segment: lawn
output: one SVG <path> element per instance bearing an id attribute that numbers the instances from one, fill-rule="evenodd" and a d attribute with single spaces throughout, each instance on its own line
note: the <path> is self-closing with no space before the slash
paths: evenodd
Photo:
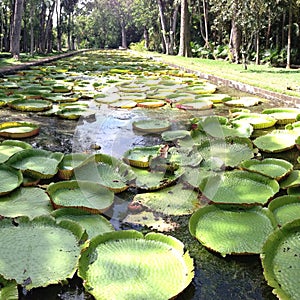
<path id="1" fill-rule="evenodd" d="M 300 74 L 299 69 L 290 69 L 273 67 L 265 65 L 261 65 L 249 64 L 247 70 L 245 70 L 243 64 L 234 64 L 227 61 L 195 58 L 190 58 L 175 56 L 148 53 L 147 54 L 168 63 L 174 64 L 179 66 L 203 73 L 212 75 L 223 78 L 240 82 L 272 91 L 292 96 L 300 97 Z"/>

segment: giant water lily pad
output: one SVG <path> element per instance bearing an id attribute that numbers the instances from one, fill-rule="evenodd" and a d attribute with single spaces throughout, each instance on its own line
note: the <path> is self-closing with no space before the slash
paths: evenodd
<path id="1" fill-rule="evenodd" d="M 82 165 L 78 167 L 74 170 L 74 177 L 77 180 L 84 180 L 96 182 L 108 188 L 116 193 L 124 191 L 129 188 L 130 184 L 133 182 L 136 176 L 129 166 L 118 159 L 108 155 L 104 154 L 97 154 L 92 156 L 82 163 Z"/>
<path id="2" fill-rule="evenodd" d="M 26 122 L 5 122 L 0 124 L 0 136 L 8 138 L 17 138 L 15 139 L 25 138 L 37 135 L 39 133 L 40 127 L 37 125 L 32 123 Z"/>
<path id="3" fill-rule="evenodd" d="M 75 274 L 80 253 L 79 241 L 83 233 L 82 228 L 70 221 L 63 221 L 58 225 L 53 218 L 43 216 L 36 218 L 31 221 L 25 217 L 21 217 L 13 221 L 10 219 L 5 219 L 0 222 L 0 232 L 1 236 L 0 251 L 0 274 L 7 279 L 13 279 L 20 285 L 24 286 L 28 290 L 37 287 L 42 287 L 57 283 L 71 277 Z"/>
<path id="4" fill-rule="evenodd" d="M 87 291 L 93 295 L 96 299 L 126 299 L 137 300 L 142 299 L 147 300 L 157 299 L 155 300 L 169 299 L 175 296 L 185 289 L 190 283 L 194 275 L 193 268 L 193 262 L 188 253 L 184 251 L 184 246 L 178 239 L 158 233 L 150 233 L 144 236 L 141 232 L 130 230 L 108 233 L 98 236 L 91 240 L 89 247 L 83 253 L 80 259 L 79 270 L 79 276 L 84 279 L 84 285 Z"/>
<path id="5" fill-rule="evenodd" d="M 249 138 L 251 135 L 253 131 L 253 127 L 249 123 L 235 122 L 226 122 L 225 124 L 223 119 L 215 116 L 208 116 L 210 117 L 203 118 L 199 120 L 197 124 L 200 129 L 206 133 L 213 137 L 219 138 L 230 137 L 244 137 Z"/>
<path id="6" fill-rule="evenodd" d="M 183 186 L 183 184 L 176 184 L 175 186 L 169 187 L 156 192 L 144 193 L 138 194 L 134 197 L 133 202 L 154 211 L 162 213 L 166 215 L 185 215 L 190 214 L 198 208 L 199 204 L 198 197 L 198 193 L 194 191 Z"/>
<path id="7" fill-rule="evenodd" d="M 256 147 L 265 152 L 280 152 L 288 150 L 294 147 L 295 145 L 295 141 L 296 137 L 294 133 L 286 130 L 273 130 L 273 131 L 262 136 L 256 138 L 253 142 Z"/>
<path id="8" fill-rule="evenodd" d="M 7 161 L 8 164 L 17 169 L 21 170 L 25 174 L 32 177 L 44 179 L 48 178 L 52 178 L 58 171 L 58 166 L 62 159 L 64 155 L 58 152 L 53 152 L 40 149 L 26 149 L 16 153 Z"/>
<path id="9" fill-rule="evenodd" d="M 161 134 L 163 140 L 166 141 L 175 141 L 179 139 L 183 139 L 189 137 L 190 137 L 190 132 L 186 130 L 169 130 L 171 131 L 166 131 Z"/>
<path id="10" fill-rule="evenodd" d="M 276 223 L 272 215 L 268 210 L 258 206 L 250 208 L 241 207 L 237 205 L 209 205 L 201 208 L 192 215 L 189 222 L 189 227 L 190 233 L 194 236 L 206 247 L 220 253 L 223 256 L 235 254 L 257 254 L 261 253 L 263 245 L 270 233 L 272 233 L 276 225 Z"/>
<path id="11" fill-rule="evenodd" d="M 136 147 L 125 152 L 123 156 L 124 161 L 125 161 L 131 165 L 137 167 L 143 168 L 147 168 L 149 167 L 149 163 L 152 157 L 156 157 L 159 153 L 159 148 L 160 150 L 161 146 L 148 146 L 144 147 Z"/>
<path id="12" fill-rule="evenodd" d="M 280 182 L 280 187 L 284 189 L 291 188 L 299 187 L 300 185 L 300 170 L 294 170 L 288 175 L 289 176 Z"/>
<path id="13" fill-rule="evenodd" d="M 275 125 L 277 121 L 277 119 L 276 119 L 271 116 L 265 114 L 253 113 L 239 113 L 238 116 L 233 119 L 235 121 L 246 122 L 252 125 L 254 129 L 262 129 L 271 127 Z"/>
<path id="14" fill-rule="evenodd" d="M 48 110 L 52 108 L 52 102 L 46 100 L 36 99 L 22 99 L 18 100 L 15 100 L 8 103 L 8 106 L 16 110 L 23 111 L 34 111 L 32 112 L 43 111 Z"/>
<path id="15" fill-rule="evenodd" d="M 200 189 L 207 198 L 216 203 L 245 204 L 266 204 L 270 198 L 276 194 L 279 190 L 279 185 L 277 181 L 266 176 L 257 173 L 239 170 L 235 170 L 233 171 L 226 171 L 219 175 L 210 176 L 204 179 L 200 185 Z"/>
<path id="16" fill-rule="evenodd" d="M 299 219 L 300 211 L 300 199 L 298 196 L 284 195 L 278 197 L 274 199 L 269 203 L 268 207 L 273 213 L 279 225 L 280 226 L 297 219 Z"/>
<path id="17" fill-rule="evenodd" d="M 133 167 L 132 169 L 136 177 L 135 184 L 136 187 L 140 189 L 149 191 L 156 190 L 166 187 L 170 185 L 176 181 L 182 174 L 182 170 L 180 169 L 176 171 L 174 172 L 176 173 L 169 173 L 165 171 L 152 171 L 148 169 L 144 169 L 136 168 Z"/>
<path id="18" fill-rule="evenodd" d="M 112 204 L 113 204 L 114 196 L 113 192 L 102 186 L 94 182 L 84 181 L 68 180 L 70 181 L 62 181 L 50 184 L 47 188 L 47 192 L 49 195 L 54 208 L 78 208 L 94 213 L 102 213 L 109 209 Z"/>
<path id="19" fill-rule="evenodd" d="M 166 120 L 154 119 L 147 119 L 143 120 L 135 121 L 132 123 L 133 129 L 146 133 L 159 133 L 170 129 L 171 125 L 171 123 L 170 122 Z"/>
<path id="20" fill-rule="evenodd" d="M 266 114 L 271 116 L 277 120 L 277 124 L 286 124 L 295 122 L 297 119 L 297 117 L 300 113 L 300 109 L 296 108 L 281 107 L 277 107 L 275 108 L 271 108 L 263 110 L 262 114 Z"/>
<path id="21" fill-rule="evenodd" d="M 15 169 L 5 164 L 0 164 L 0 176 L 1 180 L 0 191 L 0 195 L 4 195 L 9 193 L 11 192 L 21 185 L 23 178 L 21 171 Z"/>
<path id="22" fill-rule="evenodd" d="M 16 140 L 4 140 L 0 145 L 0 163 L 2 163 L 6 161 L 14 154 L 25 149 L 31 149 L 32 147 L 31 145 L 25 142 L 20 141 Z"/>
<path id="23" fill-rule="evenodd" d="M 288 174 L 293 171 L 293 165 L 289 162 L 285 160 L 281 159 L 271 158 L 265 158 L 267 159 L 259 160 L 255 159 L 243 161 L 240 165 L 242 169 L 259 173 L 275 179 L 279 180 Z"/>
<path id="24" fill-rule="evenodd" d="M 82 164 L 90 155 L 86 153 L 71 153 L 69 154 L 65 154 L 62 160 L 58 166 L 58 175 L 60 179 L 69 179 L 73 176 L 74 172 L 74 169 Z"/>
<path id="25" fill-rule="evenodd" d="M 13 218 L 21 216 L 26 216 L 32 219 L 35 217 L 48 214 L 53 210 L 51 206 L 49 197 L 44 190 L 39 188 L 33 187 L 28 187 L 26 188 L 22 187 L 5 196 L 0 197 L 0 214 L 1 216 Z"/>
<path id="26" fill-rule="evenodd" d="M 300 220 L 299 219 L 286 224 L 279 228 L 270 235 L 264 245 L 262 250 L 261 259 L 265 278 L 267 282 L 273 289 L 273 293 L 280 299 L 291 299 L 296 300 L 300 298 L 300 292 L 299 288 L 300 282 L 300 264 L 299 255 L 300 241 L 299 237 L 300 231 Z"/>
<path id="27" fill-rule="evenodd" d="M 173 103 L 173 107 L 175 107 L 179 109 L 188 110 L 207 110 L 212 108 L 213 106 L 213 102 L 208 100 L 196 100 L 194 101 L 181 101 L 174 104 Z"/>
<path id="28" fill-rule="evenodd" d="M 246 138 L 226 138 L 223 140 L 219 140 L 205 141 L 200 144 L 197 148 L 200 153 L 205 160 L 208 160 L 212 158 L 217 158 L 223 161 L 224 165 L 227 166 L 234 167 L 240 164 L 242 161 L 250 159 L 254 156 L 253 148 L 252 144 L 250 140 Z"/>
<path id="29" fill-rule="evenodd" d="M 79 223 L 85 230 L 88 235 L 89 240 L 90 239 L 100 234 L 113 231 L 115 230 L 113 226 L 104 216 L 97 214 L 92 214 L 79 209 L 73 208 L 60 208 L 52 212 L 51 215 L 56 218 L 57 221 L 66 220 L 70 220 Z"/>

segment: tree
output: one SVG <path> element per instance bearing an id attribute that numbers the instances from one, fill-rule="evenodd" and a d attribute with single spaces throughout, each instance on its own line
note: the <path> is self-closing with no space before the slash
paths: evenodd
<path id="1" fill-rule="evenodd" d="M 20 55 L 20 45 L 21 31 L 21 27 L 22 17 L 24 9 L 24 0 L 15 0 L 15 2 L 13 14 L 13 20 L 11 26 L 10 50 L 10 51 L 13 58 L 18 60 Z"/>
<path id="2" fill-rule="evenodd" d="M 191 56 L 190 41 L 190 26 L 188 2 L 187 0 L 181 0 L 181 7 L 180 36 L 180 42 L 178 55 L 187 57 Z"/>
<path id="3" fill-rule="evenodd" d="M 159 12 L 161 27 L 162 34 L 163 38 L 163 49 L 166 54 L 170 55 L 174 54 L 175 42 L 176 26 L 178 13 L 180 5 L 180 1 L 176 0 L 169 0 L 171 1 L 165 0 L 157 0 L 157 1 Z"/>

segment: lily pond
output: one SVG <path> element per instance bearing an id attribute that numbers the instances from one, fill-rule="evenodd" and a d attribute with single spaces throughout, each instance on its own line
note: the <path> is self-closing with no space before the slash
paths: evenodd
<path id="1" fill-rule="evenodd" d="M 175 299 L 300 299 L 300 173 L 299 169 L 300 127 L 300 108 L 288 107 L 284 102 L 263 99 L 210 83 L 194 74 L 167 65 L 150 57 L 142 56 L 126 51 L 108 50 L 104 51 L 90 51 L 5 75 L 0 78 L 0 236 L 0 299 Z"/>

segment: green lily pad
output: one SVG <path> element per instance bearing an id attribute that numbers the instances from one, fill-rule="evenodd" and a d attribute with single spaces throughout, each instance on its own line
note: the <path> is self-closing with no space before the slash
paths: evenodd
<path id="1" fill-rule="evenodd" d="M 146 101 L 135 101 L 137 102 L 137 106 L 143 108 L 155 108 L 164 106 L 166 103 L 166 102 L 162 100 L 148 99 L 144 100 Z"/>
<path id="2" fill-rule="evenodd" d="M 137 168 L 132 167 L 132 171 L 133 171 L 136 177 L 136 180 L 134 185 L 139 189 L 148 191 L 157 190 L 168 186 L 175 182 L 182 174 L 182 170 L 180 169 L 171 174 L 165 171 L 152 171 L 147 169 L 143 169 Z"/>
<path id="3" fill-rule="evenodd" d="M 136 147 L 125 152 L 123 156 L 123 160 L 127 163 L 133 166 L 141 168 L 148 168 L 150 163 L 151 157 L 155 157 L 160 154 L 159 153 L 159 149 L 162 147 L 160 146 L 148 146 L 144 147 Z"/>
<path id="4" fill-rule="evenodd" d="M 97 214 L 92 214 L 79 209 L 73 208 L 60 208 L 52 212 L 51 215 L 56 218 L 57 221 L 66 220 L 70 220 L 78 223 L 85 229 L 89 239 L 101 234 L 108 232 L 115 231 L 113 226 L 104 216 Z"/>
<path id="5" fill-rule="evenodd" d="M 279 226 L 282 226 L 287 223 L 293 221 L 297 219 L 299 219 L 300 211 L 300 199 L 298 196 L 284 195 L 285 196 L 280 196 L 274 199 L 269 203 L 268 207 L 270 211 L 272 211 L 277 221 Z"/>
<path id="6" fill-rule="evenodd" d="M 199 152 L 195 147 L 188 148 L 178 147 L 171 147 L 168 152 L 168 160 L 171 165 L 186 166 L 196 167 L 200 164 L 203 159 L 203 158 Z"/>
<path id="7" fill-rule="evenodd" d="M 5 122 L 0 124 L 0 136 L 8 138 L 17 138 L 15 139 L 25 138 L 37 135 L 39 133 L 40 127 L 37 125 L 32 123 L 26 122 Z"/>
<path id="8" fill-rule="evenodd" d="M 31 145 L 25 142 L 20 141 L 16 140 L 4 140 L 0 145 L 0 163 L 4 163 L 6 161 L 14 154 L 25 149 L 31 149 L 32 147 Z"/>
<path id="9" fill-rule="evenodd" d="M 232 97 L 226 94 L 212 93 L 214 94 L 205 94 L 197 95 L 196 98 L 198 100 L 202 100 L 200 99 L 211 101 L 215 104 L 216 103 L 222 103 L 232 99 Z"/>
<path id="10" fill-rule="evenodd" d="M 265 158 L 267 159 L 259 160 L 255 159 L 243 161 L 240 165 L 242 169 L 262 174 L 274 179 L 279 180 L 288 174 L 293 171 L 293 165 L 289 162 L 285 160 L 281 159 L 271 158 Z"/>
<path id="11" fill-rule="evenodd" d="M 258 206 L 248 208 L 235 205 L 208 205 L 201 208 L 192 215 L 189 222 L 189 229 L 191 234 L 199 240 L 202 245 L 214 251 L 219 252 L 222 256 L 242 254 L 257 254 L 261 253 L 263 246 L 269 235 L 275 229 L 276 223 L 273 216 L 268 210 Z"/>
<path id="12" fill-rule="evenodd" d="M 131 230 L 108 233 L 98 236 L 91 240 L 89 248 L 84 251 L 80 259 L 79 268 L 79 275 L 84 281 L 84 285 L 87 291 L 93 295 L 96 299 L 129 299 L 133 300 L 137 299 L 152 300 L 169 299 L 174 297 L 186 288 L 190 283 L 194 275 L 193 268 L 193 261 L 189 256 L 188 252 L 184 252 L 184 246 L 178 239 L 158 233 L 150 233 L 144 236 L 139 232 Z"/>
<path id="13" fill-rule="evenodd" d="M 50 184 L 47 188 L 47 192 L 51 199 L 52 204 L 55 209 L 60 208 L 79 208 L 87 211 L 93 213 L 102 213 L 109 209 L 113 203 L 114 197 L 113 192 L 95 182 L 83 181 L 69 180 L 67 181 L 62 181 Z"/>
<path id="14" fill-rule="evenodd" d="M 54 177 L 58 171 L 58 166 L 62 159 L 64 155 L 58 152 L 53 152 L 40 149 L 26 149 L 16 153 L 10 157 L 6 163 L 13 167 L 20 170 L 25 174 L 34 178 L 48 179 Z"/>
<path id="15" fill-rule="evenodd" d="M 257 173 L 239 170 L 234 170 L 232 171 L 227 171 L 219 175 L 211 176 L 204 179 L 199 186 L 201 191 L 207 198 L 216 203 L 241 204 L 253 205 L 256 204 L 266 204 L 270 198 L 274 196 L 279 190 L 279 186 L 278 181 Z"/>
<path id="16" fill-rule="evenodd" d="M 86 113 L 87 113 L 87 108 L 82 106 L 80 107 L 67 107 L 60 109 L 55 113 L 59 118 L 71 120 L 77 120 Z"/>
<path id="17" fill-rule="evenodd" d="M 71 178 L 74 174 L 74 169 L 82 164 L 90 155 L 85 153 L 71 153 L 69 154 L 65 154 L 62 160 L 58 166 L 58 175 L 60 179 L 66 180 Z"/>
<path id="18" fill-rule="evenodd" d="M 53 218 L 43 216 L 36 218 L 31 221 L 25 217 L 21 217 L 13 221 L 10 219 L 5 219 L 0 222 L 0 233 L 1 237 L 0 250 L 0 274 L 7 279 L 13 279 L 28 290 L 38 287 L 43 287 L 60 282 L 71 277 L 75 274 L 80 253 L 79 241 L 83 233 L 82 228 L 70 221 L 63 221 L 58 225 Z"/>
<path id="19" fill-rule="evenodd" d="M 233 121 L 246 122 L 252 125 L 254 129 L 262 129 L 271 127 L 275 125 L 277 121 L 277 119 L 276 119 L 271 116 L 265 114 L 253 113 L 239 113 L 238 116 L 233 119 Z"/>
<path id="20" fill-rule="evenodd" d="M 205 160 L 208 160 L 212 158 L 217 158 L 223 161 L 224 166 L 234 167 L 239 165 L 242 161 L 250 159 L 254 156 L 253 148 L 252 144 L 250 140 L 246 138 L 225 138 L 225 140 L 218 140 L 206 141 L 202 142 L 200 146 L 197 146 L 197 149 Z"/>
<path id="21" fill-rule="evenodd" d="M 188 189 L 181 184 L 176 184 L 176 185 L 154 192 L 137 194 L 133 199 L 132 203 L 136 203 L 148 209 L 153 211 L 162 213 L 166 215 L 185 215 L 190 214 L 196 210 L 199 206 L 198 193 L 190 189 Z"/>
<path id="22" fill-rule="evenodd" d="M 0 195 L 5 195 L 11 192 L 17 188 L 22 184 L 23 178 L 21 171 L 15 169 L 3 163 L 1 164 L 0 165 L 0 176 L 1 180 L 0 191 Z"/>
<path id="23" fill-rule="evenodd" d="M 234 121 L 224 123 L 224 122 L 223 118 L 221 118 L 214 116 L 210 116 L 208 117 L 202 118 L 197 122 L 198 128 L 199 128 L 207 134 L 208 134 L 213 137 L 219 138 L 230 137 L 244 137 L 249 138 L 251 135 L 253 131 L 253 127 L 249 123 L 237 122 L 232 122 Z"/>
<path id="24" fill-rule="evenodd" d="M 181 101 L 176 103 L 171 106 L 179 109 L 188 110 L 207 110 L 212 108 L 213 106 L 213 102 L 208 100 L 197 100 L 193 101 Z"/>
<path id="25" fill-rule="evenodd" d="M 277 120 L 277 124 L 286 124 L 295 122 L 297 119 L 297 117 L 300 113 L 300 109 L 295 108 L 279 107 L 275 107 L 277 108 L 272 108 L 266 109 L 261 112 L 264 114 L 266 114 L 271 116 Z"/>
<path id="26" fill-rule="evenodd" d="M 271 153 L 275 152 L 280 152 L 285 151 L 291 149 L 295 146 L 295 141 L 296 137 L 295 134 L 288 132 L 290 131 L 284 130 L 274 130 L 262 136 L 257 137 L 253 142 L 256 147 L 262 151 Z"/>
<path id="27" fill-rule="evenodd" d="M 26 216 L 32 219 L 38 216 L 50 214 L 49 213 L 53 210 L 48 196 L 45 191 L 39 188 L 33 187 L 28 187 L 26 188 L 21 188 L 14 191 L 8 195 L 0 197 L 0 215 L 6 217 L 13 218 L 21 216 Z"/>
<path id="28" fill-rule="evenodd" d="M 52 108 L 52 102 L 46 100 L 36 99 L 19 99 L 21 100 L 16 100 L 9 102 L 8 101 L 8 106 L 16 110 L 23 111 L 29 111 L 36 112 L 48 110 Z"/>
<path id="29" fill-rule="evenodd" d="M 291 299 L 296 300 L 300 298 L 300 292 L 299 288 L 300 280 L 300 264 L 299 255 L 300 241 L 299 237 L 300 229 L 300 220 L 298 219 L 286 224 L 274 231 L 268 238 L 263 247 L 261 257 L 262 264 L 264 271 L 264 276 L 269 286 L 273 287 L 273 292 L 279 299 Z"/>
<path id="30" fill-rule="evenodd" d="M 280 187 L 283 189 L 298 187 L 300 186 L 300 170 L 293 170 L 285 179 L 280 182 Z"/>
<path id="31" fill-rule="evenodd" d="M 132 123 L 133 129 L 146 133 L 160 133 L 164 131 L 169 130 L 171 126 L 171 124 L 170 122 L 166 120 L 154 119 L 147 119 L 143 120 L 135 121 Z"/>
<path id="32" fill-rule="evenodd" d="M 83 164 L 78 167 L 74 169 L 74 177 L 77 180 L 84 180 L 96 182 L 108 188 L 114 192 L 117 193 L 127 190 L 134 180 L 136 176 L 129 166 L 125 163 L 118 159 L 108 155 L 104 154 L 97 154 L 88 158 Z"/>
<path id="33" fill-rule="evenodd" d="M 133 108 L 137 106 L 137 102 L 136 102 L 132 100 L 120 100 L 109 104 L 110 107 L 117 108 Z"/>
<path id="34" fill-rule="evenodd" d="M 182 138 L 190 137 L 190 132 L 186 130 L 174 130 L 170 131 L 166 131 L 161 134 L 163 140 L 166 141 L 175 141 L 179 139 L 184 139 Z"/>

